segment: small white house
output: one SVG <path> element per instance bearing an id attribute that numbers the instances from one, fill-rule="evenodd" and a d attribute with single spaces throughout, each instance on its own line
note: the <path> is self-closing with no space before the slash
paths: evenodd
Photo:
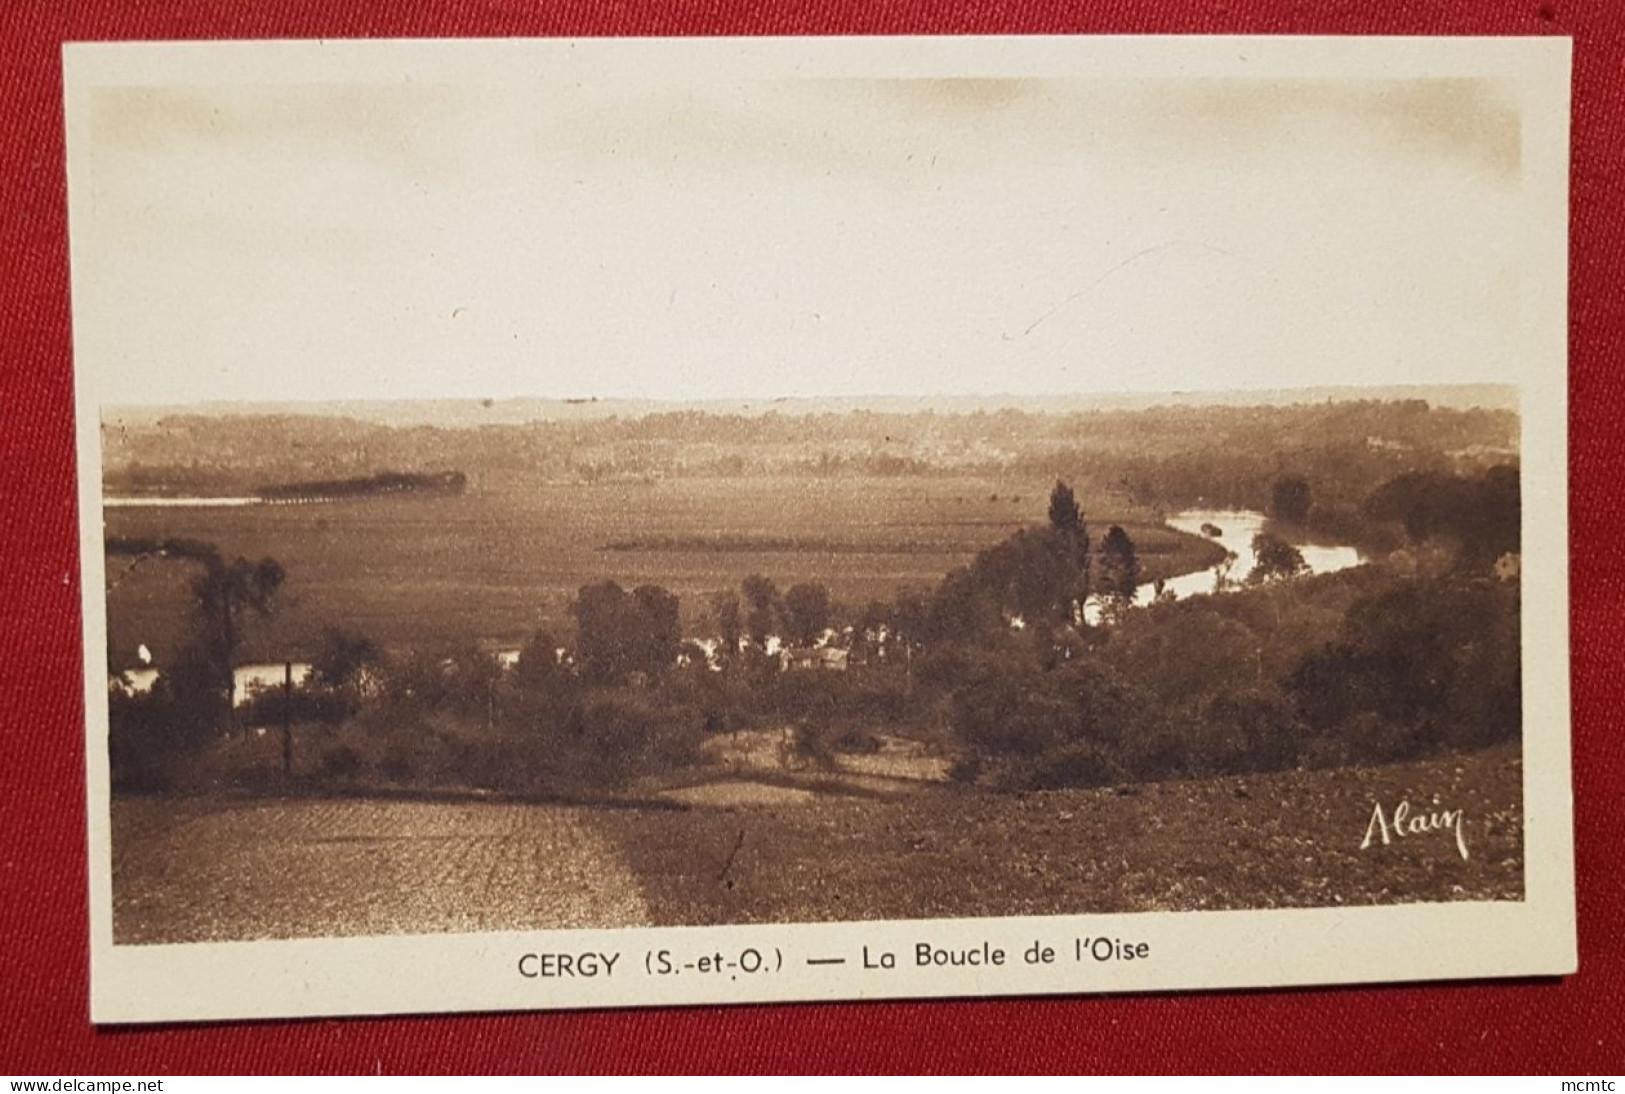
<path id="1" fill-rule="evenodd" d="M 233 695 L 232 700 L 233 707 L 243 706 L 257 696 L 283 687 L 287 667 L 286 663 L 259 663 L 240 666 L 234 669 Z M 300 687 L 308 682 L 312 674 L 312 667 L 309 663 L 295 662 L 291 664 L 291 676 L 294 687 Z"/>
<path id="2" fill-rule="evenodd" d="M 283 686 L 286 669 L 285 662 L 258 663 L 239 666 L 234 670 L 232 707 L 241 707 L 259 695 L 279 689 Z M 126 670 L 111 677 L 110 684 L 131 696 L 146 694 L 152 690 L 160 673 L 160 668 L 143 666 Z M 312 674 L 312 665 L 296 661 L 292 666 L 292 681 L 295 687 L 306 685 Z"/>

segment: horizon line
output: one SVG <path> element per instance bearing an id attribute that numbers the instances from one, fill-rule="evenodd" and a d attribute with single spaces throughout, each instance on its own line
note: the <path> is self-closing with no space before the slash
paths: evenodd
<path id="1" fill-rule="evenodd" d="M 563 407 L 607 407 L 626 404 L 677 407 L 885 402 L 998 402 L 1027 404 L 1051 400 L 1066 402 L 1144 402 L 1153 407 L 1156 400 L 1233 399 L 1240 397 L 1324 394 L 1354 401 L 1362 391 L 1381 402 L 1383 393 L 1480 390 L 1494 393 L 1513 405 L 1487 406 L 1483 409 L 1517 409 L 1519 386 L 1513 382 L 1473 381 L 1360 384 L 1356 383 L 1217 388 L 1182 388 L 1140 391 L 1130 390 L 1066 391 L 912 392 L 882 391 L 844 394 L 716 395 L 688 398 L 659 395 L 610 394 L 588 395 L 514 394 L 495 396 L 456 394 L 409 396 L 344 396 L 336 398 L 217 398 L 186 402 L 132 400 L 100 404 L 102 414 L 124 410 L 206 413 L 245 406 L 332 408 L 359 405 L 407 408 L 435 404 L 466 404 L 489 408 L 534 403 Z"/>

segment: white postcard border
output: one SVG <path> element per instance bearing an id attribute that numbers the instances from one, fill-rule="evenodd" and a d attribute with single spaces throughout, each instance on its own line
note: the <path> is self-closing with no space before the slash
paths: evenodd
<path id="1" fill-rule="evenodd" d="M 1576 968 L 1568 702 L 1566 329 L 1569 42 L 1565 39 L 1126 38 L 1003 38 L 380 42 L 70 45 L 65 54 L 76 344 L 92 343 L 94 286 L 84 284 L 96 196 L 74 177 L 90 147 L 86 97 L 95 87 L 306 79 L 354 81 L 503 79 L 540 60 L 610 73 L 660 72 L 662 79 L 936 75 L 1359 77 L 1492 76 L 1512 82 L 1522 95 L 1526 215 L 1521 243 L 1528 267 L 1526 370 L 1516 378 L 1523 405 L 1525 901 L 1521 902 L 1040 918 L 574 931 L 139 946 L 113 945 L 101 487 L 100 408 L 116 399 L 113 376 L 81 351 L 76 361 L 85 671 L 92 1018 L 108 1023 L 669 1004 L 1198 989 L 1563 974 Z M 664 948 L 687 954 L 779 951 L 785 968 L 731 979 L 644 974 L 647 956 Z M 538 950 L 619 952 L 630 974 L 606 979 L 533 980 L 518 975 L 519 957 Z M 1021 955 L 1033 940 L 1063 949 L 1069 939 L 1103 936 L 1151 945 L 1153 958 L 1026 965 Z M 916 969 L 909 959 L 919 942 L 948 946 L 1002 945 L 1009 964 L 996 969 Z M 855 966 L 864 949 L 897 953 L 898 969 L 866 972 Z M 844 968 L 805 967 L 806 957 L 837 953 L 850 959 Z"/>

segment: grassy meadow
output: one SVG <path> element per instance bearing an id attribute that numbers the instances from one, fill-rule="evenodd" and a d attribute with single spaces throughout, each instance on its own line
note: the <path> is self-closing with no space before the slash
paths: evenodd
<path id="1" fill-rule="evenodd" d="M 387 646 L 418 647 L 475 640 L 518 643 L 542 622 L 567 631 L 569 603 L 582 585 L 609 579 L 625 585 L 658 584 L 680 596 L 687 628 L 704 627 L 711 596 L 758 572 L 784 587 L 804 581 L 825 583 L 837 603 L 858 607 L 907 587 L 933 588 L 947 572 L 1020 528 L 1043 523 L 1050 482 L 946 476 L 807 479 L 790 482 L 763 477 L 679 478 L 653 482 L 562 483 L 518 475 L 477 476 L 464 495 L 383 496 L 311 504 L 202 508 L 108 508 L 105 517 L 109 537 L 206 539 L 227 555 L 275 558 L 289 574 L 274 618 L 248 626 L 244 659 L 309 657 L 326 625 L 354 629 Z M 126 659 L 143 642 L 163 661 L 178 648 L 190 618 L 187 584 L 196 574 L 191 563 L 111 556 L 108 565 L 109 648 Z M 1220 553 L 1209 542 L 1162 527 L 1148 513 L 1084 501 L 1086 516 L 1097 535 L 1110 523 L 1122 523 L 1136 542 L 1146 580 L 1209 567 Z"/>

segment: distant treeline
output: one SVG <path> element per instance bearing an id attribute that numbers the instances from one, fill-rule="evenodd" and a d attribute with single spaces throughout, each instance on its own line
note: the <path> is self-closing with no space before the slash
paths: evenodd
<path id="1" fill-rule="evenodd" d="M 462 493 L 467 485 L 467 476 L 458 470 L 430 474 L 395 472 L 385 472 L 363 477 L 332 480 L 323 480 L 259 486 L 254 491 L 257 496 L 272 500 L 352 497 L 400 493 Z"/>
<path id="2" fill-rule="evenodd" d="M 1315 481 L 1320 499 L 1352 507 L 1381 484 L 1406 471 L 1468 472 L 1513 458 L 1518 445 L 1518 416 L 1507 410 L 1442 408 L 1420 401 L 1352 400 L 1276 406 L 1182 406 L 1050 414 L 1019 410 L 965 413 L 716 414 L 690 410 L 628 418 L 451 428 L 401 428 L 337 417 L 290 415 L 172 416 L 150 425 L 110 429 L 104 434 L 105 483 L 116 492 L 233 493 L 268 480 L 295 483 L 365 481 L 382 469 L 424 465 L 467 468 L 482 477 L 513 475 L 559 482 L 598 483 L 680 477 L 780 476 L 814 478 L 962 474 L 1037 482 L 1065 478 L 1090 497 L 1111 490 L 1144 503 L 1174 508 L 1201 502 L 1261 508 L 1276 476 L 1294 472 Z"/>

